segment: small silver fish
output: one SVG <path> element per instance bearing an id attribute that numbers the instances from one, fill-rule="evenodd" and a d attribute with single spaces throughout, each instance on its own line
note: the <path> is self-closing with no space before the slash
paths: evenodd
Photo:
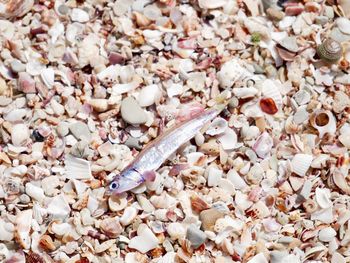
<path id="1" fill-rule="evenodd" d="M 119 194 L 125 192 L 134 188 L 146 181 L 154 180 L 155 176 L 155 172 L 162 164 L 169 157 L 182 145 L 190 140 L 207 123 L 215 118 L 219 114 L 220 110 L 214 109 L 211 109 L 204 111 L 197 114 L 190 119 L 181 123 L 166 131 L 143 149 L 139 155 L 134 160 L 134 161 L 123 170 L 120 175 L 116 176 L 110 184 L 109 189 L 112 194 Z"/>

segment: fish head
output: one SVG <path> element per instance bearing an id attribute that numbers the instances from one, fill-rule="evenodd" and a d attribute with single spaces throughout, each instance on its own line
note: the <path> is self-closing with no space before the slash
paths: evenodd
<path id="1" fill-rule="evenodd" d="M 109 190 L 111 194 L 120 194 L 124 192 L 128 191 L 138 186 L 145 181 L 141 175 L 140 173 L 133 169 L 128 169 L 124 171 L 119 175 L 117 175 L 109 185 Z"/>

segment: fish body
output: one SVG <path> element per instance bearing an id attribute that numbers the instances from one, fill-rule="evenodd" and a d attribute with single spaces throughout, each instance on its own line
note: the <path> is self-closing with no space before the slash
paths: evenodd
<path id="1" fill-rule="evenodd" d="M 197 114 L 192 118 L 176 125 L 172 128 L 166 131 L 144 148 L 131 164 L 130 164 L 122 171 L 120 175 L 116 176 L 111 183 L 109 188 L 112 193 L 117 194 L 133 189 L 147 180 L 154 180 L 155 172 L 163 163 L 167 159 L 182 145 L 194 137 L 196 133 L 200 131 L 205 124 L 212 120 L 218 115 L 220 111 L 216 109 L 210 109 Z"/>

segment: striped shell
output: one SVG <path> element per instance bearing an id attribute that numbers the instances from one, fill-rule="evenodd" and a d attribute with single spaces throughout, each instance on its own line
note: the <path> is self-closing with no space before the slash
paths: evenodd
<path id="1" fill-rule="evenodd" d="M 317 53 L 322 60 L 329 63 L 334 63 L 338 61 L 341 57 L 343 52 L 342 47 L 340 43 L 330 38 L 328 38 L 324 40 L 322 44 L 320 44 L 317 48 Z"/>

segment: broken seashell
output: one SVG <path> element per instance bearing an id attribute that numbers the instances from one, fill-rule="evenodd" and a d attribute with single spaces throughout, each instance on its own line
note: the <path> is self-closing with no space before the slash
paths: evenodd
<path id="1" fill-rule="evenodd" d="M 235 131 L 230 128 L 227 128 L 224 133 L 218 137 L 219 142 L 220 142 L 223 149 L 226 150 L 232 150 L 236 148 L 237 146 L 237 135 Z"/>
<path id="2" fill-rule="evenodd" d="M 50 89 L 52 88 L 54 84 L 55 74 L 53 69 L 51 68 L 46 68 L 41 71 L 41 75 L 40 75 L 42 79 L 44 84 Z"/>
<path id="3" fill-rule="evenodd" d="M 30 11 L 34 4 L 34 0 L 9 0 L 7 1 L 2 1 L 2 3 L 0 3 L 0 17 L 9 18 L 19 17 L 23 16 Z"/>
<path id="4" fill-rule="evenodd" d="M 216 135 L 224 133 L 224 132 L 228 126 L 228 124 L 226 120 L 222 118 L 218 117 L 219 118 L 214 119 L 207 130 L 206 129 L 206 134 L 213 136 Z"/>
<path id="5" fill-rule="evenodd" d="M 25 72 L 21 72 L 17 75 L 19 76 L 18 81 L 18 89 L 24 93 L 28 94 L 31 93 L 35 93 L 36 91 L 35 85 L 35 81 L 32 77 L 32 76 Z"/>
<path id="6" fill-rule="evenodd" d="M 110 210 L 114 212 L 120 211 L 124 209 L 127 205 L 128 203 L 127 199 L 127 195 L 124 193 L 125 194 L 115 195 L 111 195 L 108 200 L 108 205 Z"/>
<path id="7" fill-rule="evenodd" d="M 228 0 L 219 0 L 215 1 L 207 0 L 199 0 L 198 3 L 201 8 L 206 9 L 214 9 L 218 8 L 223 7 L 228 4 Z"/>
<path id="8" fill-rule="evenodd" d="M 313 156 L 308 154 L 296 154 L 293 158 L 291 162 L 292 170 L 295 173 L 300 176 L 305 176 L 306 173 L 310 167 L 313 159 Z"/>
<path id="9" fill-rule="evenodd" d="M 247 72 L 238 62 L 235 58 L 223 64 L 219 72 L 217 73 L 217 77 L 221 86 L 224 88 L 227 88 L 232 87 L 235 82 L 240 79 L 245 72 Z M 209 0 L 208 0 L 208 2 L 213 2 Z"/>
<path id="10" fill-rule="evenodd" d="M 65 160 L 65 163 L 66 177 L 70 179 L 92 179 L 91 169 L 90 166 L 90 162 L 73 156 L 72 155 L 68 155 Z"/>
<path id="11" fill-rule="evenodd" d="M 257 155 L 261 158 L 265 158 L 271 154 L 271 150 L 273 146 L 273 140 L 270 135 L 266 132 L 264 132 L 257 138 L 253 146 L 253 149 Z"/>
<path id="12" fill-rule="evenodd" d="M 161 91 L 158 86 L 159 85 L 153 84 L 142 88 L 138 96 L 138 101 L 140 106 L 143 107 L 147 107 L 152 105 L 158 101 L 160 101 L 159 100 L 161 96 Z"/>
<path id="13" fill-rule="evenodd" d="M 25 249 L 29 249 L 31 244 L 31 239 L 30 234 L 32 219 L 33 214 L 33 210 L 32 209 L 29 209 L 18 212 L 18 213 L 15 220 L 15 230 L 14 237 L 17 243 L 18 244 L 19 244 L 21 248 Z"/>
<path id="14" fill-rule="evenodd" d="M 317 187 L 315 193 L 316 201 L 319 206 L 324 209 L 332 206 L 332 201 L 330 200 L 331 196 L 330 190 L 326 188 L 321 188 Z"/>
<path id="15" fill-rule="evenodd" d="M 12 127 L 11 136 L 12 144 L 15 146 L 21 146 L 25 145 L 28 141 L 30 136 L 30 133 L 28 128 L 26 124 L 17 124 Z"/>
<path id="16" fill-rule="evenodd" d="M 336 186 L 344 192 L 344 193 L 349 195 L 350 193 L 350 187 L 345 178 L 343 174 L 342 175 L 339 171 L 335 171 L 332 177 L 334 182 Z"/>
<path id="17" fill-rule="evenodd" d="M 176 240 L 180 239 L 180 240 L 185 238 L 186 234 L 186 229 L 181 223 L 175 222 L 174 223 L 170 223 L 167 227 L 167 232 L 171 238 L 171 239 Z"/>
<path id="18" fill-rule="evenodd" d="M 124 211 L 124 212 L 120 219 L 120 223 L 124 226 L 126 226 L 132 223 L 132 222 L 136 217 L 138 212 L 136 208 L 132 207 L 127 207 Z"/>
<path id="19" fill-rule="evenodd" d="M 258 93 L 258 90 L 256 88 L 252 87 L 249 87 L 245 88 L 234 88 L 232 91 L 235 96 L 239 98 L 244 99 L 248 98 L 253 97 Z"/>
<path id="20" fill-rule="evenodd" d="M 7 222 L 2 219 L 0 219 L 0 241 L 10 241 L 14 238 L 14 234 L 15 228 L 13 224 L 9 222 Z M 0 253 L 0 257 L 1 259 L 1 255 Z"/>
<path id="21" fill-rule="evenodd" d="M 122 233 L 123 229 L 119 222 L 119 221 L 118 217 L 115 217 L 111 218 L 106 218 L 101 221 L 100 226 L 101 229 L 104 234 L 111 238 L 115 238 L 119 236 Z"/>
<path id="22" fill-rule="evenodd" d="M 202 223 L 202 229 L 206 231 L 213 231 L 214 229 L 215 224 L 218 219 L 224 217 L 224 213 L 215 208 L 209 208 L 211 209 L 204 210 L 200 213 L 199 218 Z"/>
<path id="23" fill-rule="evenodd" d="M 322 229 L 321 229 L 318 234 L 318 237 L 320 241 L 325 242 L 329 242 L 333 240 L 337 233 L 336 232 L 332 227 L 327 227 Z"/>
<path id="24" fill-rule="evenodd" d="M 336 63 L 341 57 L 343 52 L 342 47 L 340 43 L 330 38 L 326 38 L 321 44 L 317 46 L 317 53 L 322 60 L 328 63 Z"/>
<path id="25" fill-rule="evenodd" d="M 137 250 L 142 253 L 146 253 L 151 250 L 157 247 L 158 243 L 159 242 L 157 238 L 149 228 L 144 224 L 140 224 L 137 230 L 137 236 L 132 238 L 129 243 L 128 245 L 129 247 Z"/>
<path id="26" fill-rule="evenodd" d="M 336 130 L 336 120 L 332 112 L 328 111 L 320 110 L 316 110 L 310 117 L 310 122 L 313 127 L 318 130 L 320 138 L 324 138 L 323 137 L 326 133 L 331 134 L 335 134 Z"/>
<path id="27" fill-rule="evenodd" d="M 49 235 L 44 235 L 40 238 L 39 245 L 40 247 L 46 251 L 53 251 L 57 248 L 56 247 L 52 239 Z"/>
<path id="28" fill-rule="evenodd" d="M 249 263 L 268 263 L 268 260 L 265 258 L 264 253 L 260 252 L 262 253 L 260 253 L 256 255 L 248 261 L 246 262 Z"/>

